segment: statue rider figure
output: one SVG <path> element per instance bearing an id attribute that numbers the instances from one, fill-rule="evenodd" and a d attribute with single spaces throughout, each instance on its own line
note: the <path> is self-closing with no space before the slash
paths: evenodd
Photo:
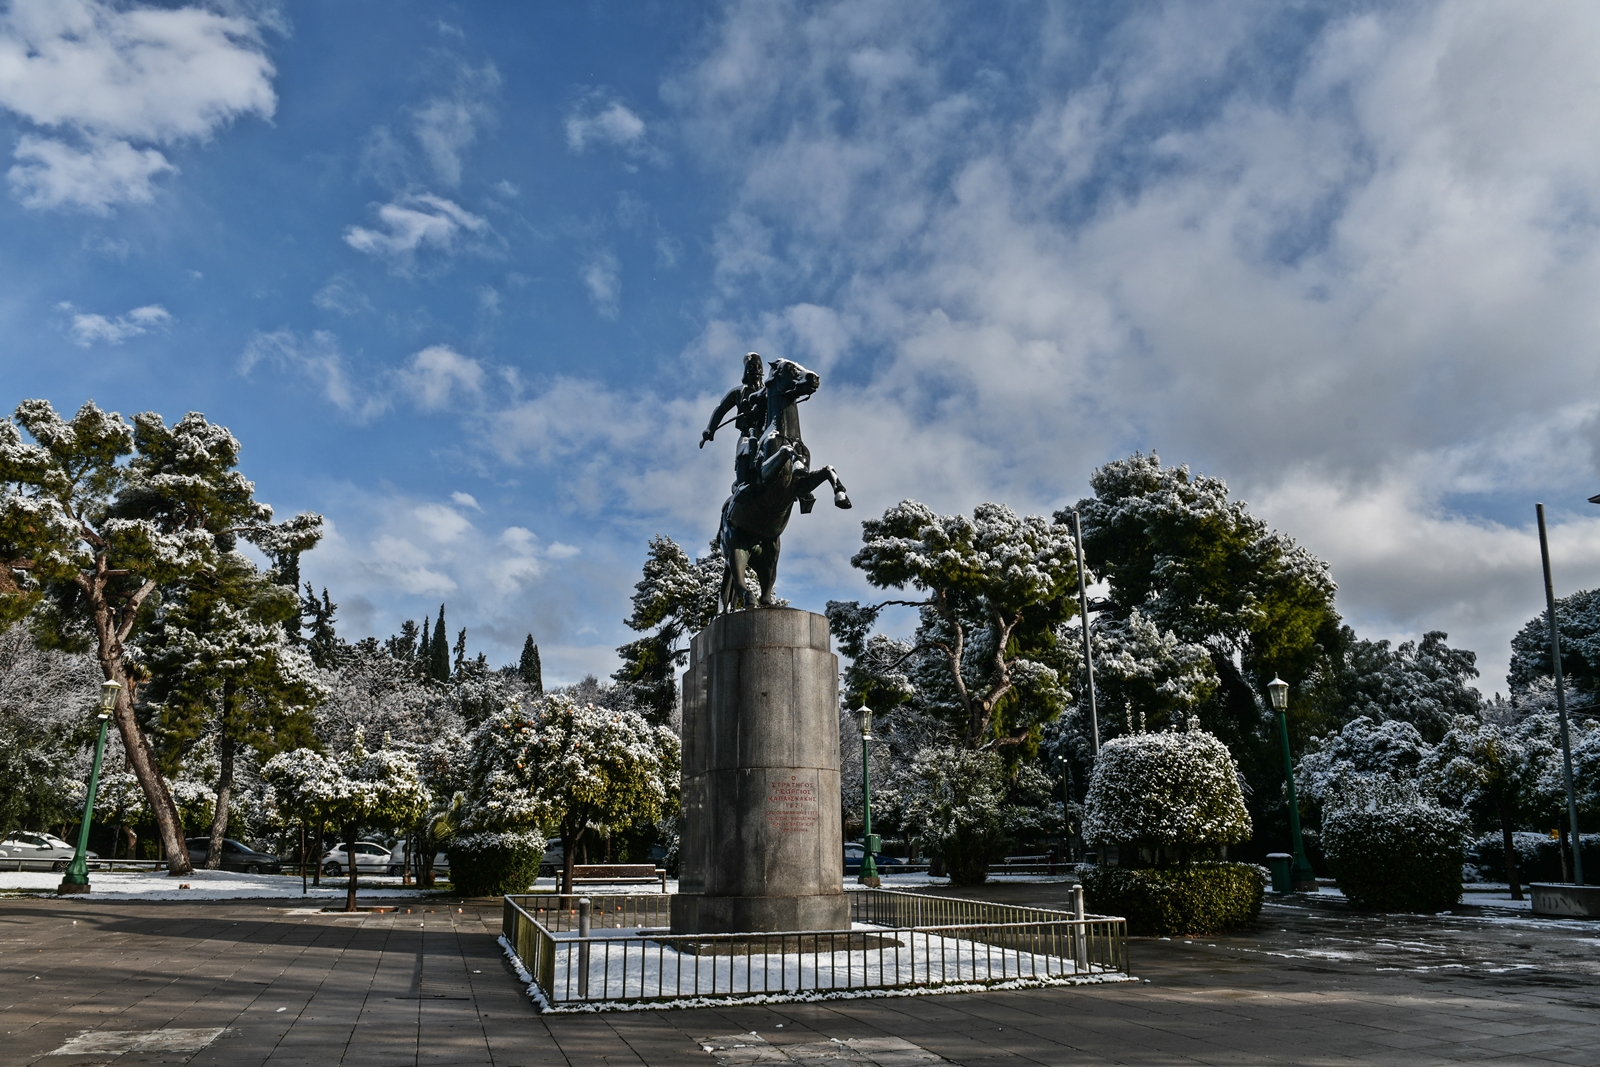
<path id="1" fill-rule="evenodd" d="M 734 483 L 731 491 L 737 493 L 741 486 L 752 484 L 759 480 L 761 464 L 758 455 L 766 418 L 763 361 L 758 353 L 750 352 L 745 357 L 742 384 L 727 393 L 717 405 L 701 438 L 700 447 L 711 441 L 729 411 L 737 408 L 733 423 L 740 435 L 736 450 Z M 809 513 L 814 503 L 814 494 L 806 493 L 798 497 L 802 513 Z M 809 450 L 799 443 L 804 468 L 809 469 Z"/>

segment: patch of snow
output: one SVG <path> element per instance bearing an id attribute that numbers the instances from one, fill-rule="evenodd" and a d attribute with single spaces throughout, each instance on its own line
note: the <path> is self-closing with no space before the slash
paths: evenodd
<path id="1" fill-rule="evenodd" d="M 348 890 L 344 883 L 325 883 L 321 888 L 309 886 L 303 897 L 299 877 L 197 870 L 180 877 L 172 877 L 161 871 L 117 872 L 90 872 L 90 893 L 83 895 L 89 899 L 177 900 L 264 898 L 268 899 L 345 898 Z M 0 872 L 0 890 L 22 891 L 25 895 L 54 896 L 63 875 L 55 872 L 14 872 Z M 372 897 L 421 896 L 423 891 L 403 887 L 397 878 L 392 884 L 363 883 L 358 889 L 358 896 Z M 192 888 L 180 889 L 185 883 Z"/>

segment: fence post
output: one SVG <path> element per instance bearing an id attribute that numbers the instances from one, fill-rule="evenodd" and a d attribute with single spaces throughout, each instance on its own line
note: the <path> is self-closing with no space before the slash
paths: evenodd
<path id="1" fill-rule="evenodd" d="M 1083 888 L 1081 884 L 1072 886 L 1072 903 L 1074 919 L 1073 944 L 1075 971 L 1087 970 L 1088 960 L 1086 930 L 1084 925 L 1086 914 Z"/>
<path id="2" fill-rule="evenodd" d="M 591 915 L 592 907 L 590 898 L 583 897 L 578 900 L 579 920 L 579 960 L 578 991 L 580 997 L 588 997 L 588 988 L 590 953 Z"/>

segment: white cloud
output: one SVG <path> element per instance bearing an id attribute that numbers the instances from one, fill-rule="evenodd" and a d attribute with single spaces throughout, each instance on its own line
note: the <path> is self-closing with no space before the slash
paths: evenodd
<path id="1" fill-rule="evenodd" d="M 256 22 L 197 7 L 168 9 L 104 4 L 90 0 L 15 0 L 0 18 L 0 104 L 51 135 L 24 134 L 16 148 L 17 163 L 7 175 L 24 205 L 36 208 L 78 207 L 101 213 L 122 202 L 148 202 L 153 195 L 151 178 L 175 168 L 157 147 L 208 138 L 220 127 L 246 114 L 270 118 L 274 112 L 273 67 L 264 52 Z"/>
<path id="2" fill-rule="evenodd" d="M 581 153 L 594 144 L 603 144 L 630 150 L 639 150 L 645 145 L 646 125 L 640 117 L 620 102 L 598 94 L 590 94 L 570 114 L 565 124 L 567 143 L 572 150 Z"/>
<path id="3" fill-rule="evenodd" d="M 379 207 L 377 213 L 383 228 L 378 230 L 357 226 L 347 227 L 344 237 L 345 242 L 358 251 L 381 258 L 387 258 L 398 268 L 408 267 L 419 250 L 431 250 L 446 254 L 454 253 L 462 245 L 463 235 L 482 235 L 488 231 L 488 222 L 447 199 L 431 194 L 405 194 Z"/>
<path id="4" fill-rule="evenodd" d="M 374 307 L 367 295 L 356 287 L 352 279 L 348 275 L 340 273 L 333 276 L 314 295 L 312 299 L 314 306 L 346 316 L 374 311 Z"/>
<path id="5" fill-rule="evenodd" d="M 473 495 L 462 491 L 456 491 L 451 493 L 451 498 L 453 502 L 462 507 L 468 507 L 478 511 L 483 510 Z"/>
<path id="6" fill-rule="evenodd" d="M 492 63 L 481 68 L 461 67 L 457 73 L 457 83 L 452 94 L 432 98 L 416 109 L 412 116 L 412 131 L 438 182 L 452 188 L 460 184 L 464 164 L 463 155 L 477 139 L 479 128 L 494 123 L 495 115 L 487 100 L 499 90 L 501 77 Z"/>
<path id="7" fill-rule="evenodd" d="M 484 375 L 481 365 L 475 360 L 462 356 L 445 345 L 427 347 L 415 354 L 407 366 L 400 371 L 398 377 L 401 387 L 422 411 L 437 411 L 448 407 L 456 397 L 475 397 L 481 393 Z"/>
<path id="8" fill-rule="evenodd" d="M 597 312 L 604 318 L 615 319 L 619 316 L 621 289 L 620 263 L 610 250 L 602 250 L 591 256 L 580 268 L 580 277 Z"/>
<path id="9" fill-rule="evenodd" d="M 326 331 L 316 331 L 305 337 L 289 329 L 267 332 L 258 331 L 252 335 L 238 361 L 239 374 L 248 376 L 258 364 L 265 363 L 277 369 L 297 373 L 311 380 L 325 399 L 360 422 L 365 422 L 387 411 L 391 403 L 383 391 L 364 387 L 353 378 L 335 335 Z"/>
<path id="10" fill-rule="evenodd" d="M 89 347 L 98 342 L 118 345 L 129 338 L 146 334 L 153 330 L 167 328 L 174 318 L 161 305 L 148 305 L 132 309 L 124 315 L 110 318 L 97 314 L 87 313 L 74 313 L 69 331 L 75 343 L 82 347 Z M 73 304 L 65 303 L 58 306 L 63 311 L 73 311 Z"/>

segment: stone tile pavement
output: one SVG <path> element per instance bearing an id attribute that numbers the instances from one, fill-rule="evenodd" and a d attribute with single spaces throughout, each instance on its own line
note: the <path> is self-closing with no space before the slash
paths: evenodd
<path id="1" fill-rule="evenodd" d="M 707 1009 L 541 1016 L 525 997 L 499 952 L 497 906 L 440 902 L 350 918 L 280 902 L 112 903 L 0 898 L 0 1065 L 144 1064 L 486 1067 L 795 1064 L 911 1066 L 944 1061 L 969 1067 L 1087 1064 L 1377 1064 L 1410 1067 L 1466 1062 L 1600 1064 L 1600 924 L 1503 920 L 1495 915 L 1393 920 L 1270 907 L 1260 930 L 1227 938 L 1134 942 L 1131 955 L 1142 984 Z"/>

